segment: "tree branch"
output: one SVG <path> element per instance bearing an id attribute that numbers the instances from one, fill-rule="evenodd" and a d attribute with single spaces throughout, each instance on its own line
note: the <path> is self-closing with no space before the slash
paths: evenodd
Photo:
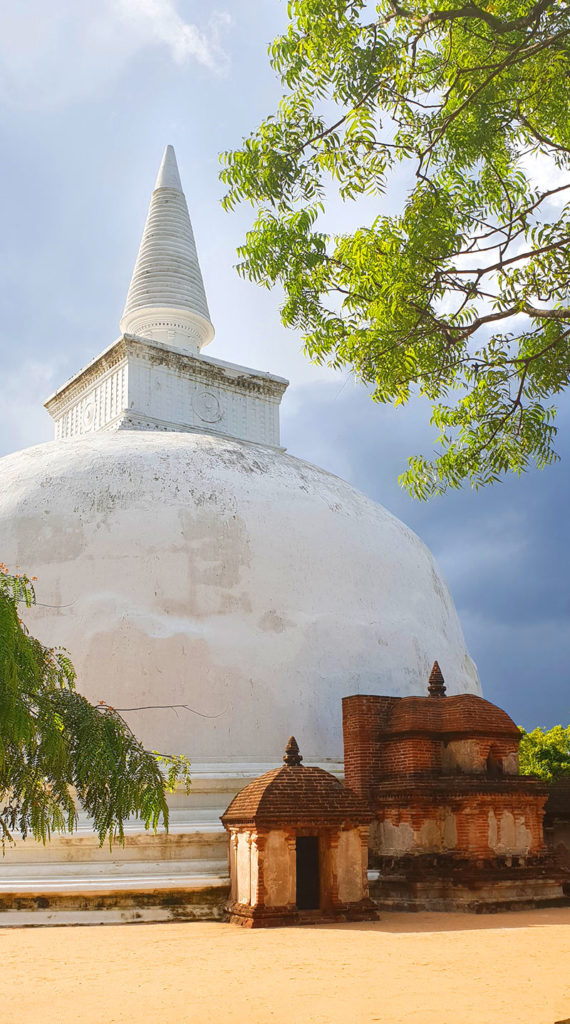
<path id="1" fill-rule="evenodd" d="M 539 0 L 527 15 L 506 21 L 473 3 L 469 3 L 457 8 L 433 11 L 419 20 L 420 27 L 427 26 L 431 24 L 457 20 L 461 18 L 481 20 L 500 35 L 527 28 L 536 23 L 549 6 L 556 6 L 549 0 Z M 403 18 L 415 19 L 417 16 L 415 12 L 401 6 L 393 0 L 391 4 L 395 16 Z"/>

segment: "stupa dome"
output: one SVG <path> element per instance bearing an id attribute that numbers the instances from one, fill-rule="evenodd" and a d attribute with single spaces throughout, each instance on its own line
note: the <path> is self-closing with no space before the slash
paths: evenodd
<path id="1" fill-rule="evenodd" d="M 452 599 L 425 545 L 395 517 L 342 480 L 276 448 L 198 433 L 125 430 L 41 445 L 3 458 L 0 528 L 4 558 L 38 576 L 38 605 L 26 619 L 43 641 L 65 645 L 74 660 L 81 690 L 94 700 L 103 699 L 118 708 L 187 704 L 193 711 L 160 709 L 127 714 L 131 726 L 152 748 L 187 753 L 195 760 L 273 762 L 281 753 L 283 730 L 292 724 L 302 741 L 306 761 L 342 760 L 341 698 L 348 693 L 421 694 L 436 654 L 443 668 L 450 692 L 479 692 L 476 672 L 467 652 Z"/>

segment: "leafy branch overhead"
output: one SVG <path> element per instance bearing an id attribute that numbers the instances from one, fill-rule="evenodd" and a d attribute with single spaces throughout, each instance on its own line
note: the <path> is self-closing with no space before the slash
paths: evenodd
<path id="1" fill-rule="evenodd" d="M 100 841 L 124 840 L 124 823 L 131 814 L 142 818 L 146 827 L 156 829 L 161 822 L 168 827 L 166 792 L 175 788 L 178 779 L 189 785 L 189 763 L 184 756 L 168 756 L 146 751 L 117 711 L 105 704 L 94 706 L 74 689 L 75 672 L 66 652 L 44 646 L 28 632 L 18 616 L 19 603 L 29 607 L 35 602 L 33 583 L 25 576 L 11 576 L 0 565 L 0 843 L 12 840 L 15 833 L 45 841 L 55 831 L 72 831 L 77 824 L 77 800 L 91 818 Z"/>
<path id="2" fill-rule="evenodd" d="M 240 250 L 240 273 L 268 287 L 279 283 L 284 289 L 283 322 L 303 331 L 307 353 L 316 361 L 350 369 L 371 388 L 374 400 L 399 405 L 418 392 L 429 399 L 440 444 L 434 455 L 413 457 L 402 479 L 412 493 L 423 499 L 466 481 L 476 487 L 496 481 L 506 472 L 520 473 L 533 462 L 542 467 L 556 459 L 553 398 L 568 386 L 570 370 L 570 6 L 564 2 L 501 0 L 488 5 L 384 0 L 376 6 L 363 0 L 289 0 L 289 28 L 269 49 L 285 93 L 278 109 L 236 151 L 223 154 L 226 209 L 248 200 L 257 209 L 257 217 Z M 368 199 L 364 208 L 375 212 L 358 230 L 336 234 L 325 230 L 327 205 L 335 194 L 345 201 Z M 409 185 L 398 207 L 403 181 Z"/>

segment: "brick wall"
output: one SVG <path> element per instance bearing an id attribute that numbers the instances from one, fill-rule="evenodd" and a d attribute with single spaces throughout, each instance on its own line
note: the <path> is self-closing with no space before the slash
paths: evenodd
<path id="1" fill-rule="evenodd" d="M 348 787 L 360 795 L 363 799 L 368 800 L 373 785 L 380 775 L 380 762 L 381 748 L 378 740 L 380 727 L 387 721 L 392 698 L 386 697 L 356 695 L 343 699 L 343 725 L 345 781 Z"/>
<path id="2" fill-rule="evenodd" d="M 395 856 L 449 853 L 473 860 L 515 856 L 523 858 L 543 853 L 542 811 L 545 795 L 533 794 L 522 795 L 506 792 L 502 794 L 473 793 L 467 798 L 414 799 L 410 797 L 403 804 L 399 798 L 382 797 L 375 800 L 376 821 L 371 830 L 371 850 L 379 856 Z"/>
<path id="3" fill-rule="evenodd" d="M 399 698 L 357 694 L 343 699 L 343 720 L 346 784 L 370 804 L 376 818 L 371 830 L 371 849 L 379 856 L 406 856 L 410 854 L 445 853 L 476 859 L 538 855 L 544 850 L 542 823 L 545 793 L 538 783 L 518 776 L 519 731 L 504 712 L 472 694 L 455 697 Z"/>

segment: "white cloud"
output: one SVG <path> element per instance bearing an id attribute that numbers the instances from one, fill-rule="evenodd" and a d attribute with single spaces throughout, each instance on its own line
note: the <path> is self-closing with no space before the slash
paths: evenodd
<path id="1" fill-rule="evenodd" d="M 129 62 L 138 54 L 151 48 L 162 47 L 169 59 L 179 63 L 194 61 L 214 72 L 224 72 L 229 62 L 221 41 L 222 34 L 230 22 L 229 14 L 214 11 L 201 26 L 185 19 L 180 12 L 177 0 L 80 0 L 54 0 L 49 4 L 42 0 L 0 4 L 0 102 L 29 109 L 53 108 L 84 100 L 105 91 L 122 73 Z"/>
<path id="2" fill-rule="evenodd" d="M 564 167 L 558 167 L 553 157 L 543 153 L 533 153 L 525 156 L 521 161 L 524 170 L 531 180 L 532 184 L 540 189 L 549 190 L 568 183 L 568 170 Z M 548 202 L 550 216 L 556 215 L 567 200 L 566 194 L 562 192 L 562 196 L 552 196 Z"/>
<path id="3" fill-rule="evenodd" d="M 210 17 L 205 29 L 201 30 L 194 24 L 185 22 L 178 10 L 173 0 L 116 0 L 110 4 L 110 8 L 131 30 L 139 39 L 142 46 L 158 43 L 166 44 L 170 50 L 172 58 L 179 64 L 191 58 L 213 70 L 220 70 L 225 66 L 227 58 L 221 45 L 220 37 L 222 30 L 230 24 L 230 15 L 223 12 L 214 12 Z"/>

